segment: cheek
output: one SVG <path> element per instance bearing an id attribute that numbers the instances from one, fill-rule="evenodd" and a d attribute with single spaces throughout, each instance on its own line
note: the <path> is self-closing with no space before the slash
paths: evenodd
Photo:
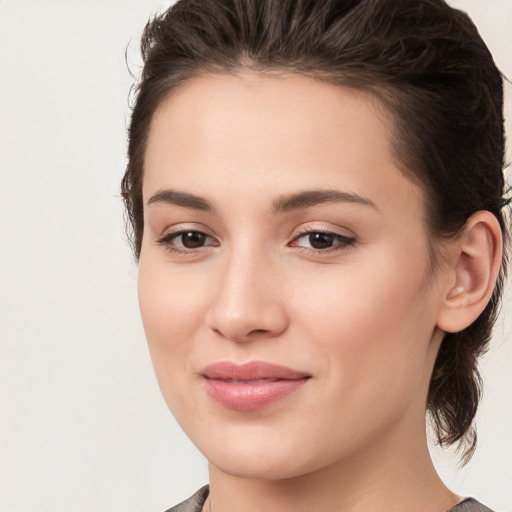
<path id="1" fill-rule="evenodd" d="M 192 346 L 191 340 L 197 337 L 197 332 L 202 324 L 201 320 L 204 316 L 206 308 L 206 295 L 198 293 L 199 286 L 190 275 L 186 276 L 177 268 L 169 269 L 154 261 L 148 261 L 142 255 L 139 266 L 138 287 L 138 293 L 141 315 L 149 348 L 156 374 L 161 386 L 166 386 L 161 380 L 167 380 L 171 374 L 174 378 L 183 373 L 183 369 L 187 367 Z M 179 367 L 179 372 L 171 370 Z"/>
<path id="2" fill-rule="evenodd" d="M 299 307 L 303 320 L 299 328 L 303 336 L 314 341 L 316 349 L 322 352 L 326 373 L 333 385 L 332 394 L 343 392 L 342 401 L 350 400 L 353 411 L 364 410 L 359 406 L 363 402 L 385 413 L 383 405 L 389 406 L 391 400 L 406 401 L 420 389 L 428 371 L 426 359 L 435 322 L 433 312 L 428 312 L 428 304 L 432 302 L 428 299 L 429 287 L 423 269 L 407 260 L 400 261 L 382 254 L 377 262 L 360 266 L 365 270 L 360 272 L 353 267 L 339 270 L 328 278 L 302 283 L 311 292 L 302 296 Z"/>
<path id="3" fill-rule="evenodd" d="M 292 294 L 303 316 L 310 324 L 320 326 L 330 332 L 329 338 L 336 340 L 345 333 L 351 332 L 353 341 L 365 338 L 367 343 L 371 342 L 372 331 L 377 339 L 392 333 L 399 337 L 402 331 L 417 332 L 417 320 L 423 318 L 427 321 L 431 320 L 425 310 L 429 302 L 428 295 L 429 284 L 425 276 L 424 265 L 414 265 L 406 259 L 398 260 L 391 255 L 377 254 L 373 261 L 363 262 L 332 270 L 328 269 L 323 273 L 303 272 L 299 283 L 304 293 Z M 343 339 L 349 344 L 350 339 Z"/>
<path id="4" fill-rule="evenodd" d="M 180 278 L 180 270 L 173 267 L 172 271 L 156 259 L 147 259 L 141 254 L 138 279 L 138 293 L 141 315 L 155 374 L 163 396 L 169 408 L 176 417 L 188 417 L 190 413 L 199 409 L 193 396 L 185 391 L 190 385 L 189 379 L 193 374 L 191 363 L 193 351 L 193 339 L 198 338 L 197 331 L 203 312 L 201 297 L 197 293 L 198 286 L 188 279 Z"/>

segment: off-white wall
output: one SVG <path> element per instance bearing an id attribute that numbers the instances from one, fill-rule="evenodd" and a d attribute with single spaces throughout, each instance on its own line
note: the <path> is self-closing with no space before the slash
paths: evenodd
<path id="1" fill-rule="evenodd" d="M 41 512 L 157 512 L 186 497 L 207 480 L 205 463 L 176 425 L 160 397 L 145 344 L 136 301 L 136 270 L 123 237 L 119 184 L 125 164 L 125 130 L 129 114 L 127 96 L 131 80 L 124 63 L 124 47 L 133 38 L 130 60 L 135 63 L 136 41 L 148 16 L 166 6 L 168 2 L 129 0 L 0 0 L 0 512 L 20 512 L 35 509 Z M 482 365 L 487 392 L 480 417 L 480 446 L 471 464 L 458 475 L 448 457 L 435 455 L 441 472 L 456 491 L 475 495 L 497 510 L 512 511 L 512 347 L 510 322 L 498 328 L 493 350 Z M 512 0 L 457 0 L 456 4 L 472 14 L 503 70 L 512 78 Z M 512 94 L 508 86 L 509 129 Z M 508 299 L 504 309 L 505 316 L 512 308 Z"/>

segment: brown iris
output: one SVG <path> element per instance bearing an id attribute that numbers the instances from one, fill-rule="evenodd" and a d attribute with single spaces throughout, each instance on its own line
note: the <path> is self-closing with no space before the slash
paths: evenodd
<path id="1" fill-rule="evenodd" d="M 206 234 L 196 231 L 188 231 L 190 232 L 185 232 L 180 235 L 181 241 L 184 247 L 191 249 L 201 247 L 205 244 L 206 240 Z"/>
<path id="2" fill-rule="evenodd" d="M 323 249 L 331 247 L 333 245 L 335 236 L 333 234 L 318 232 L 309 234 L 309 242 L 312 248 L 317 249 Z"/>

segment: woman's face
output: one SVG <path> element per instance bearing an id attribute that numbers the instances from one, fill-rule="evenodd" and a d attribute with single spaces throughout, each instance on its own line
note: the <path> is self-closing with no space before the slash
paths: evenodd
<path id="1" fill-rule="evenodd" d="M 156 374 L 166 402 L 182 427 L 214 467 L 230 474 L 254 478 L 277 479 L 302 475 L 383 449 L 392 449 L 423 432 L 426 397 L 431 370 L 442 335 L 436 326 L 442 295 L 431 269 L 428 239 L 423 223 L 423 192 L 400 172 L 390 150 L 391 124 L 366 95 L 299 76 L 268 77 L 247 72 L 236 76 L 209 76 L 190 81 L 164 101 L 155 113 L 148 140 L 143 191 L 145 222 L 139 273 L 139 297 L 143 321 Z"/>

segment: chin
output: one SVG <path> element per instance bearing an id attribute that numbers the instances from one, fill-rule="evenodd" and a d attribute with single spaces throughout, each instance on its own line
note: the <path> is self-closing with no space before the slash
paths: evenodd
<path id="1" fill-rule="evenodd" d="M 250 429 L 242 436 L 231 436 L 227 435 L 225 439 L 215 441 L 215 436 L 206 439 L 202 436 L 201 442 L 192 439 L 211 465 L 224 473 L 238 478 L 271 481 L 285 480 L 303 476 L 332 463 L 328 456 L 323 457 L 317 452 L 308 453 L 303 439 L 296 439 L 288 435 L 288 439 L 283 435 L 275 433 L 266 437 L 264 431 L 258 433 Z"/>
<path id="2" fill-rule="evenodd" d="M 286 458 L 280 459 L 264 457 L 256 455 L 250 458 L 220 456 L 208 458 L 210 464 L 225 474 L 242 479 L 274 481 L 285 480 L 299 477 L 311 472 L 311 468 L 307 469 L 307 464 L 303 467 L 295 461 L 293 461 L 293 453 Z"/>

